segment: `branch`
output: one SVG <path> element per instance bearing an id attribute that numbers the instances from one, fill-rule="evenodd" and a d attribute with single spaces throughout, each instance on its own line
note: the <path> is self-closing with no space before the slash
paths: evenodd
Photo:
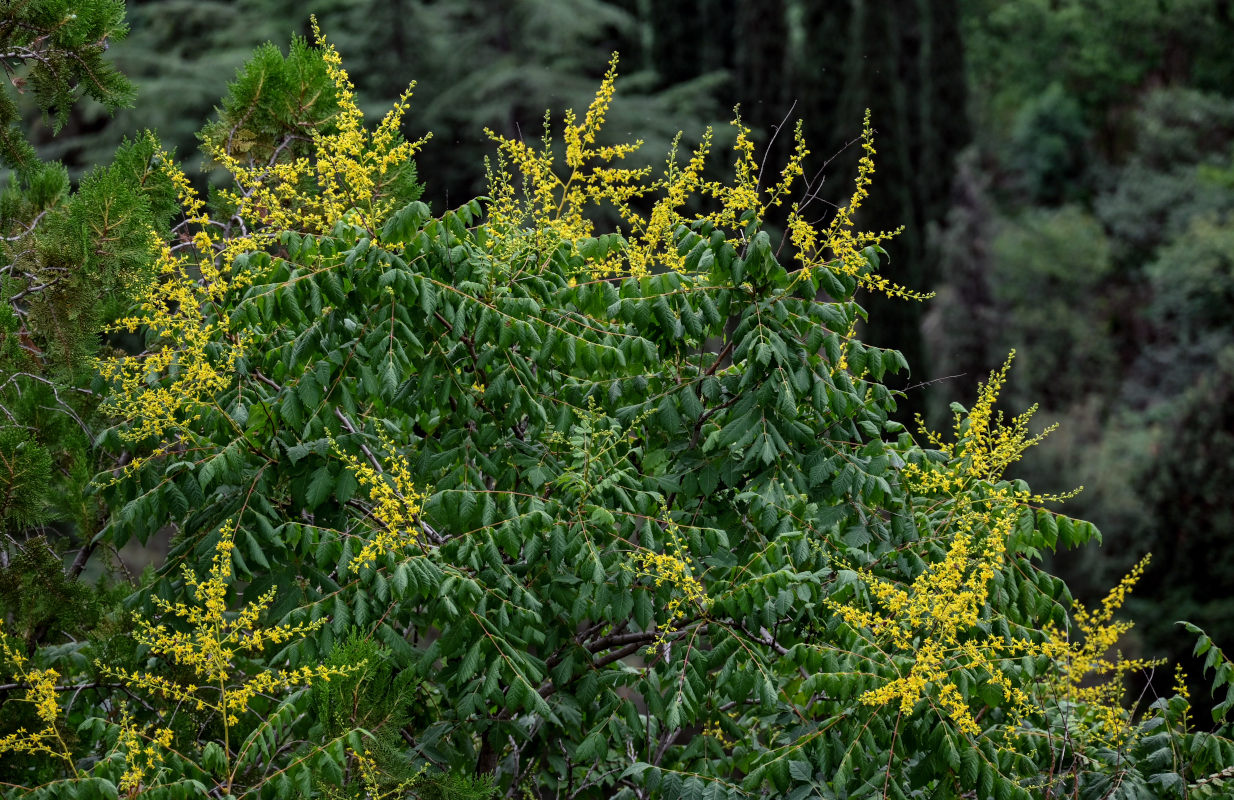
<path id="1" fill-rule="evenodd" d="M 654 630 L 628 633 L 615 633 L 602 637 L 587 644 L 586 648 L 592 653 L 596 653 L 614 646 L 620 646 L 630 644 L 645 644 L 659 638 L 660 634 Z"/>
<path id="2" fill-rule="evenodd" d="M 5 241 L 11 242 L 20 240 L 31 233 L 42 218 L 47 214 L 50 209 L 45 209 L 38 214 L 22 232 L 13 236 L 4 237 L 0 237 Z"/>
<path id="3" fill-rule="evenodd" d="M 103 689 L 126 689 L 125 684 L 118 683 L 88 682 L 79 684 L 57 685 L 51 688 L 57 692 L 78 691 L 98 688 Z M 0 684 L 0 691 L 8 691 L 22 688 L 28 685 L 19 681 L 14 683 Z"/>

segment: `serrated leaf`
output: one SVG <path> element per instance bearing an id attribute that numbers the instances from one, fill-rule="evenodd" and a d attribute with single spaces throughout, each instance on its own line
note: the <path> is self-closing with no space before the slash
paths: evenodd
<path id="1" fill-rule="evenodd" d="M 329 497 L 334 485 L 334 479 L 329 467 L 323 466 L 315 470 L 307 485 L 305 496 L 306 500 L 306 506 L 311 510 L 321 505 Z"/>

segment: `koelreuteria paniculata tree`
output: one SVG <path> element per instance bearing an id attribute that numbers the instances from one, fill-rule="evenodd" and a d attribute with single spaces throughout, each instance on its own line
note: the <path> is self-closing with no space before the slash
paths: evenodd
<path id="1" fill-rule="evenodd" d="M 1030 412 L 1007 420 L 995 407 L 1009 365 L 989 376 L 971 410 L 958 407 L 951 436 L 910 432 L 891 418 L 897 399 L 882 378 L 907 367 L 901 355 L 860 341 L 860 291 L 923 299 L 883 274 L 889 233 L 862 233 L 856 216 L 874 177 L 876 150 L 868 118 L 851 202 L 818 221 L 803 196 L 804 135 L 778 176 L 761 175 L 754 142 L 738 118 L 729 182 L 705 178 L 712 138 L 659 173 L 621 165 L 638 144 L 605 144 L 603 125 L 616 85 L 615 59 L 591 106 L 534 146 L 497 137 L 489 195 L 436 215 L 419 198 L 411 160 L 419 144 L 400 135 L 406 96 L 370 131 L 338 55 L 319 33 L 314 46 L 262 50 L 241 73 L 203 138 L 210 160 L 233 177 L 207 204 L 165 153 L 156 161 L 179 195 L 183 218 L 159 246 L 152 277 L 119 327 L 146 336 L 143 352 L 99 360 L 116 424 L 102 442 L 133 457 L 96 481 L 113 513 L 99 539 L 118 546 L 175 527 L 168 561 L 133 594 L 141 668 L 87 659 L 93 644 L 40 655 L 59 672 L 8 657 L 39 725 L 0 740 L 11 753 L 43 749 L 64 793 L 210 793 L 259 796 L 772 797 L 1005 797 L 1216 796 L 1234 752 L 1228 737 L 1192 731 L 1183 695 L 1135 710 L 1122 706 L 1122 675 L 1144 664 L 1108 653 L 1126 627 L 1113 616 L 1139 569 L 1095 612 L 1075 611 L 1066 587 L 1039 566 L 1042 553 L 1095 539 L 1094 528 L 1004 473 L 1035 442 Z M 90 682 L 98 713 L 67 739 L 62 719 L 83 712 L 55 692 L 66 681 Z M 769 208 L 790 205 L 784 234 L 764 229 Z M 153 698 L 105 721 L 123 693 Z"/>

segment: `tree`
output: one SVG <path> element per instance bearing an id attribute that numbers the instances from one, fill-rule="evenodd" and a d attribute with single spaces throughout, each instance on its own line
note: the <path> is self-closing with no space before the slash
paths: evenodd
<path id="1" fill-rule="evenodd" d="M 842 154 L 836 163 L 842 172 L 861 154 L 844 148 L 856 137 L 835 120 L 855 119 L 868 106 L 887 152 L 880 161 L 880 185 L 886 189 L 873 197 L 866 213 L 874 220 L 894 220 L 905 229 L 890 247 L 892 271 L 906 284 L 934 292 L 942 277 L 932 231 L 944 220 L 950 201 L 957 154 L 969 141 L 964 53 L 958 4 L 952 0 L 903 0 L 877 4 L 854 2 L 802 4 L 802 22 L 806 43 L 796 59 L 796 90 L 801 100 L 800 110 L 808 130 L 821 132 L 815 149 L 827 155 Z M 920 306 L 871 300 L 870 339 L 885 346 L 894 342 L 913 367 L 915 379 L 934 376 L 931 358 L 922 345 Z M 903 400 L 913 412 L 925 411 L 924 397 L 912 392 Z M 821 187 L 821 195 L 833 203 L 842 202 L 842 188 Z"/>
<path id="2" fill-rule="evenodd" d="M 1228 179 L 1232 104 L 1211 81 L 1219 59 L 1206 43 L 1229 23 L 1221 3 L 1202 1 L 1164 6 L 1094 3 L 966 4 L 963 29 L 971 67 L 969 84 L 979 141 L 966 160 L 983 195 L 956 203 L 945 235 L 943 303 L 935 304 L 932 347 L 948 364 L 940 374 L 981 374 L 1013 343 L 1023 358 L 1013 397 L 1042 402 L 1043 415 L 1062 421 L 1063 431 L 1026 460 L 1021 474 L 1039 489 L 1086 485 L 1072 510 L 1118 538 L 1113 546 L 1057 559 L 1056 568 L 1080 598 L 1092 598 L 1146 550 L 1156 557 L 1134 610 L 1141 635 L 1126 646 L 1186 661 L 1192 641 L 1174 624 L 1180 616 L 1194 619 L 1221 640 L 1220 613 L 1200 617 L 1206 591 L 1219 594 L 1219 582 L 1182 580 L 1190 553 L 1222 550 L 1225 537 L 1218 510 L 1190 500 L 1184 515 L 1179 488 L 1200 485 L 1194 475 L 1220 475 L 1222 417 L 1197 413 L 1221 384 L 1221 352 L 1228 344 L 1227 326 L 1215 324 L 1227 273 L 1223 230 L 1234 199 Z M 963 393 L 960 383 L 933 389 L 936 410 Z M 1168 693 L 1170 676 L 1159 670 L 1150 691 Z M 1192 674 L 1192 691 L 1201 696 L 1198 675 Z M 1192 470 L 1190 479 L 1165 478 Z"/>
<path id="3" fill-rule="evenodd" d="M 337 53 L 318 36 L 315 49 L 296 42 L 287 56 L 264 49 L 242 73 L 203 138 L 210 159 L 233 179 L 206 205 L 170 158 L 158 159 L 185 212 L 124 327 L 143 332 L 146 348 L 102 364 L 114 426 L 101 443 L 134 456 L 98 479 L 112 515 L 100 538 L 117 546 L 171 524 L 177 532 L 169 560 L 133 593 L 134 635 L 64 643 L 27 658 L 0 635 L 4 663 L 35 724 L 0 740 L 0 750 L 44 756 L 43 794 L 396 795 L 587 797 L 903 796 L 1100 797 L 1120 785 L 1165 796 L 1180 786 L 1219 790 L 1234 741 L 1189 730 L 1185 695 L 1161 700 L 1138 716 L 1119 704 L 1124 675 L 1146 663 L 1106 656 L 1125 624 L 1113 617 L 1143 569 L 1142 563 L 1094 610 L 1071 605 L 1067 587 L 1037 564 L 1043 552 L 1097 538 L 1094 527 L 1045 508 L 1061 498 L 1038 494 L 1003 474 L 1035 442 L 1028 413 L 1006 420 L 995 408 L 1011 362 L 990 374 L 971 409 L 957 408 L 951 435 L 911 434 L 890 418 L 898 399 L 882 378 L 907 366 L 901 353 L 861 342 L 859 292 L 919 297 L 880 274 L 885 235 L 860 232 L 855 220 L 868 196 L 875 148 L 867 116 L 852 196 L 824 226 L 790 205 L 783 263 L 763 227 L 767 210 L 802 178 L 806 148 L 800 136 L 777 181 L 760 181 L 749 129 L 736 125 L 733 179 L 723 183 L 702 178 L 711 135 L 657 178 L 619 163 L 635 146 L 599 143 L 615 86 L 613 65 L 585 114 L 566 113 L 559 150 L 497 135 L 489 195 L 434 216 L 420 199 L 412 161 L 422 143 L 398 135 L 407 96 L 369 130 Z M 98 699 L 91 710 L 57 698 L 70 680 Z M 617 207 L 621 233 L 593 222 L 594 205 Z M 1234 667 L 1208 643 L 1219 686 Z M 119 691 L 143 700 L 111 721 Z M 62 714 L 83 734 L 69 741 Z"/>
<path id="4" fill-rule="evenodd" d="M 123 143 L 109 166 L 92 168 L 73 192 L 64 166 L 39 160 L 21 127 L 18 103 L 7 88 L 0 96 L 0 158 L 11 170 L 0 196 L 0 446 L 0 530 L 7 536 L 0 557 L 6 569 L 28 534 L 55 524 L 75 533 L 84 555 L 101 517 L 98 504 L 85 496 L 87 483 L 100 466 L 91 453 L 96 397 L 90 388 L 91 360 L 98 350 L 100 330 L 110 315 L 133 299 L 132 288 L 152 280 L 153 233 L 166 234 L 174 203 L 174 192 L 153 163 L 159 144 L 148 134 Z M 112 42 L 124 37 L 123 2 L 76 2 L 38 1 L 6 4 L 0 12 L 0 55 L 16 92 L 30 92 L 55 132 L 67 121 L 71 107 L 86 96 L 112 110 L 130 101 L 133 88 L 103 56 Z M 64 579 L 57 568 L 47 578 L 53 585 Z M 79 573 L 86 561 L 82 556 L 72 568 Z M 41 550 L 46 544 L 40 536 L 31 546 Z M 62 607 L 48 613 L 72 611 Z"/>

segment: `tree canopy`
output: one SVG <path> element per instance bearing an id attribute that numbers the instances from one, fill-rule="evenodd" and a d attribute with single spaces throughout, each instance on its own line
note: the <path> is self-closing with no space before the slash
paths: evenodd
<path id="1" fill-rule="evenodd" d="M 1156 663 L 1111 652 L 1130 625 L 1114 617 L 1145 569 L 1140 561 L 1099 605 L 1086 609 L 1042 563 L 1045 554 L 1100 539 L 1095 527 L 1058 511 L 1067 494 L 1040 493 L 1006 473 L 1044 434 L 1029 429 L 1034 409 L 1009 417 L 998 409 L 1013 357 L 982 382 L 972 407 L 955 406 L 947 433 L 904 427 L 887 377 L 908 368 L 903 354 L 861 341 L 866 298 L 926 299 L 885 276 L 887 233 L 858 226 L 875 185 L 876 141 L 867 113 L 849 198 L 819 222 L 804 175 L 809 152 L 800 127 L 778 171 L 762 165 L 750 127 L 734 119 L 725 181 L 705 175 L 712 131 L 657 172 L 628 162 L 639 146 L 602 137 L 618 80 L 616 56 L 587 109 L 549 123 L 539 145 L 492 131 L 487 194 L 433 214 L 414 164 L 424 141 L 401 134 L 410 88 L 376 124 L 368 124 L 340 55 L 318 30 L 313 41 L 257 50 L 201 133 L 205 160 L 227 179 L 203 198 L 172 155 L 146 135 L 94 179 L 131 203 L 131 258 L 111 276 L 81 266 L 72 274 L 93 292 L 123 285 L 117 312 L 90 318 L 113 342 L 91 362 L 93 451 L 104 465 L 90 483 L 104 514 L 81 554 L 172 533 L 168 557 L 132 585 L 84 580 L 37 536 L 35 504 L 12 501 L 6 549 L 0 653 L 0 781 L 13 797 L 694 797 L 1219 797 L 1230 775 L 1231 663 L 1199 627 L 1188 629 L 1225 697 L 1214 712 L 1215 732 L 1195 729 L 1185 686 L 1137 711 L 1124 705 L 1125 676 Z M 73 203 L 81 242 L 116 204 Z M 75 599 L 74 615 L 48 602 L 34 575 Z M 78 372 L 30 380 L 51 390 L 86 385 Z M 44 487 L 19 483 L 10 467 L 6 497 L 34 498 Z"/>

